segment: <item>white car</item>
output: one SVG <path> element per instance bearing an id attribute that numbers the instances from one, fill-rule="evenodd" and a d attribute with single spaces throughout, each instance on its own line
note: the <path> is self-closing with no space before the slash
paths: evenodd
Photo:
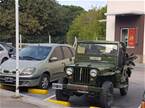
<path id="1" fill-rule="evenodd" d="M 0 63 L 1 65 L 4 61 L 8 60 L 9 56 L 8 51 L 1 43 L 0 45 Z"/>

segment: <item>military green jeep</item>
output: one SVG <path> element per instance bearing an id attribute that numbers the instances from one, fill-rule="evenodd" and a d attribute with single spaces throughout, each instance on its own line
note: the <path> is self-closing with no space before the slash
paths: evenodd
<path id="1" fill-rule="evenodd" d="M 113 91 L 114 87 L 119 89 L 122 96 L 127 94 L 129 83 L 129 78 L 131 74 L 131 70 L 134 65 L 133 61 L 135 58 L 133 54 L 129 56 L 126 52 L 126 48 L 124 44 L 119 42 L 109 42 L 103 41 L 105 42 L 87 41 L 82 41 L 77 43 L 75 59 L 75 61 L 73 65 L 66 66 L 65 69 L 66 76 L 59 80 L 59 83 L 54 83 L 53 85 L 53 89 L 56 89 L 56 98 L 59 100 L 65 100 L 65 101 L 69 100 L 69 97 L 74 95 L 79 96 L 86 94 L 88 97 L 93 96 L 96 103 L 98 99 L 100 104 L 102 108 L 111 108 L 113 101 Z"/>

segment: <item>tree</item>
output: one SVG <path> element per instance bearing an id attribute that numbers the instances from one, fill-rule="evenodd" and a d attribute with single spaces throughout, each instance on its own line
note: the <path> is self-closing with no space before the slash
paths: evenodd
<path id="1" fill-rule="evenodd" d="M 52 37 L 53 42 L 63 43 L 65 39 L 66 32 L 68 31 L 68 28 L 74 18 L 78 15 L 83 11 L 84 11 L 82 8 L 73 6 L 62 6 L 58 4 L 55 0 L 20 0 L 19 2 L 20 8 L 19 6 L 20 16 L 20 33 L 22 36 L 23 42 L 48 42 L 49 36 L 50 34 Z M 5 41 L 11 40 L 15 41 L 15 1 L 13 0 L 1 0 L 0 7 L 0 39 L 3 40 L 7 40 Z"/>
<path id="2" fill-rule="evenodd" d="M 81 40 L 104 40 L 105 38 L 106 28 L 105 30 L 106 26 L 105 22 L 100 22 L 100 20 L 105 19 L 105 15 L 104 14 L 106 11 L 106 7 L 104 7 L 100 9 L 93 9 L 87 12 L 82 13 L 81 15 L 76 18 L 75 19 L 70 27 L 68 32 L 67 33 L 67 39 L 68 43 L 72 44 L 74 40 L 74 38 L 75 36 L 79 38 Z"/>

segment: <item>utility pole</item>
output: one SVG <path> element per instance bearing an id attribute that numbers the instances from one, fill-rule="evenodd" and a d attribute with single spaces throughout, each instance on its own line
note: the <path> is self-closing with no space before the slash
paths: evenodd
<path id="1" fill-rule="evenodd" d="M 51 35 L 49 35 L 49 45 L 51 42 Z"/>
<path id="2" fill-rule="evenodd" d="M 15 26 L 16 32 L 16 85 L 15 96 L 18 97 L 20 96 L 19 91 L 19 0 L 15 0 L 15 24 L 16 28 Z"/>

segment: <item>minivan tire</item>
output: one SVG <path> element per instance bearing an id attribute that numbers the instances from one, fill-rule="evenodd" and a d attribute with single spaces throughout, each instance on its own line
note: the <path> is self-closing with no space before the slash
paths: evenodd
<path id="1" fill-rule="evenodd" d="M 39 87 L 41 89 L 48 89 L 50 84 L 50 78 L 48 74 L 44 73 L 44 75 L 43 73 L 40 80 Z"/>

